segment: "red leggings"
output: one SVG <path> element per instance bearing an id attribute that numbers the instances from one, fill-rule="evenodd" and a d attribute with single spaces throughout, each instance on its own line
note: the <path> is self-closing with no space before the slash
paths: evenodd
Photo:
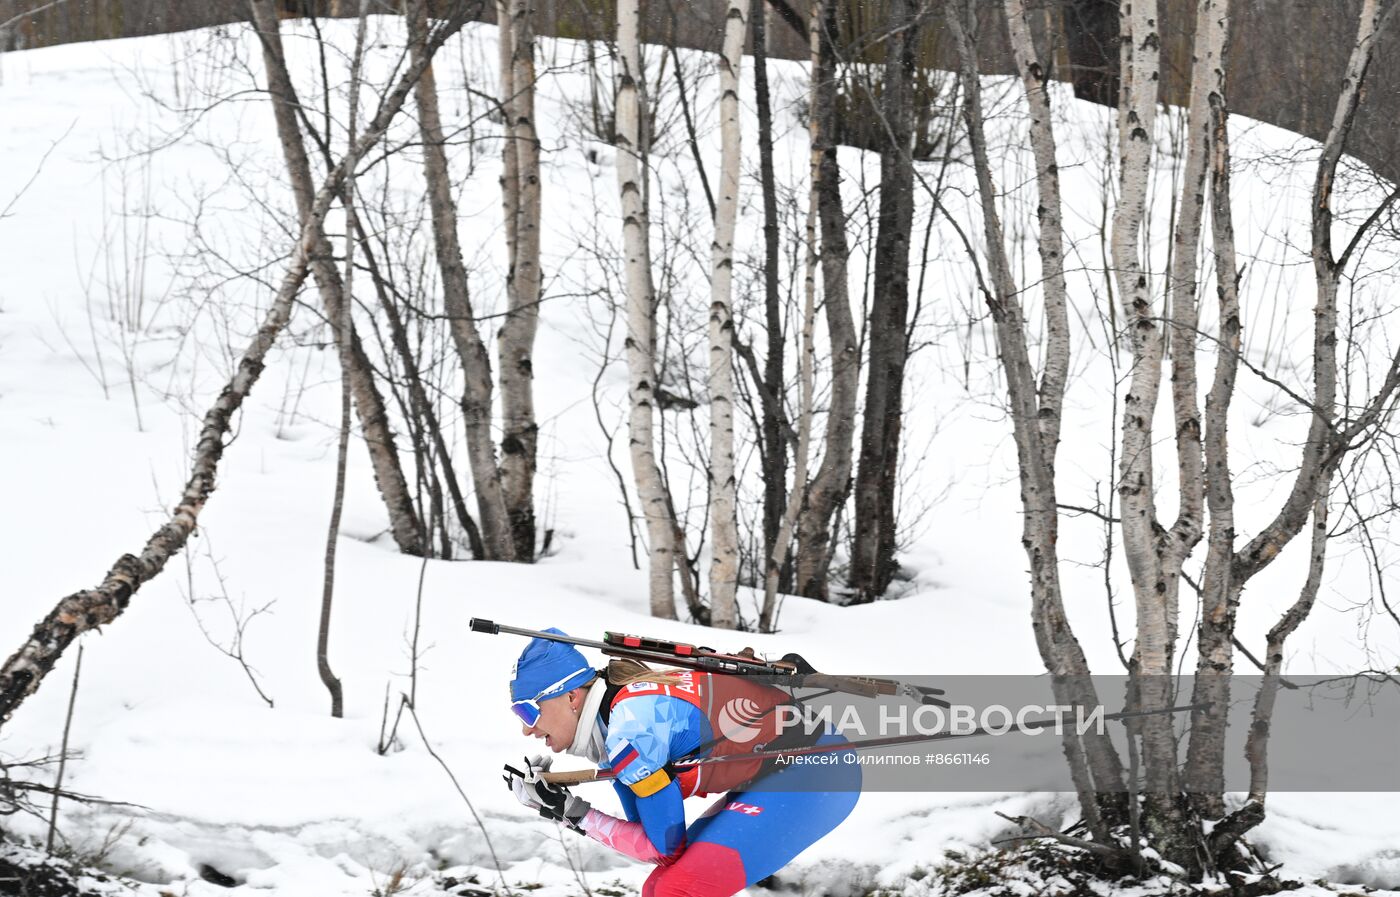
<path id="1" fill-rule="evenodd" d="M 726 794 L 688 828 L 685 847 L 675 861 L 657 867 L 646 880 L 640 897 L 727 897 L 777 872 L 845 819 L 858 801 L 860 776 L 858 767 L 852 766 L 842 771 L 852 789 L 844 791 L 765 791 L 761 781 L 756 789 Z"/>
<path id="2" fill-rule="evenodd" d="M 743 862 L 737 851 L 720 845 L 701 842 L 689 845 L 674 863 L 658 866 L 645 881 L 640 897 L 729 897 L 745 887 L 747 883 Z"/>

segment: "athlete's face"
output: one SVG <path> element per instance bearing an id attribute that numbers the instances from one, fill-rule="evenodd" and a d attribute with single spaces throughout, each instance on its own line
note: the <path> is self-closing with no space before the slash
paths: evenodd
<path id="1" fill-rule="evenodd" d="M 563 695 L 541 701 L 539 718 L 534 726 L 522 726 L 522 733 L 542 739 L 550 750 L 557 753 L 563 751 L 571 745 L 575 737 L 579 716 L 587 691 L 587 687 L 575 689 Z"/>

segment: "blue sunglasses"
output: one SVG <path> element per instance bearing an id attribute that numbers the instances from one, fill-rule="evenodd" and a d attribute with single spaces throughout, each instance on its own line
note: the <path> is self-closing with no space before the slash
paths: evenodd
<path id="1" fill-rule="evenodd" d="M 585 667 L 575 671 L 557 682 L 547 687 L 533 698 L 514 701 L 511 706 L 512 711 L 527 728 L 532 728 L 538 723 L 541 713 L 539 702 L 555 696 L 554 693 L 572 679 L 589 669 Z"/>

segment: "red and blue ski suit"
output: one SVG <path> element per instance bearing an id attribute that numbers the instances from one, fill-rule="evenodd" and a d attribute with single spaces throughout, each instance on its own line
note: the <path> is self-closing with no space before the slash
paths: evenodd
<path id="1" fill-rule="evenodd" d="M 832 752 L 835 763 L 790 765 L 765 769 L 759 760 L 704 764 L 676 774 L 668 765 L 674 760 L 748 753 L 778 736 L 779 715 L 771 709 L 790 700 L 784 692 L 734 676 L 682 670 L 669 683 L 637 682 L 619 689 L 599 718 L 604 728 L 607 759 L 602 765 L 615 771 L 614 786 L 621 799 L 626 821 L 592 809 L 581 824 L 587 835 L 635 859 L 659 864 L 646 881 L 641 897 L 726 897 L 771 875 L 845 819 L 859 798 L 861 770 L 844 752 Z M 689 796 L 727 792 L 687 829 L 682 803 Z M 828 732 L 816 744 L 842 743 L 842 737 Z"/>

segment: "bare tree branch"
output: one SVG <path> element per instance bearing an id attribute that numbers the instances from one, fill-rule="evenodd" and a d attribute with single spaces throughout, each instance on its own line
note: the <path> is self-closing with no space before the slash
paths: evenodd
<path id="1" fill-rule="evenodd" d="M 163 570 L 166 564 L 185 545 L 215 487 L 215 478 L 232 421 L 263 371 L 267 355 L 290 318 L 293 302 L 309 271 L 310 262 L 322 233 L 322 224 L 348 172 L 349 156 L 330 169 L 302 226 L 300 234 L 272 306 L 239 361 L 237 369 L 204 417 L 189 478 L 179 501 L 167 520 L 149 539 L 139 555 L 122 554 L 97 586 L 62 598 L 0 669 L 0 727 L 39 685 L 76 637 L 111 622 L 123 613 L 135 593 Z M 426 56 L 410 65 L 383 99 L 351 155 L 358 158 L 380 141 L 433 55 L 466 21 L 459 14 L 442 21 L 429 38 Z"/>

